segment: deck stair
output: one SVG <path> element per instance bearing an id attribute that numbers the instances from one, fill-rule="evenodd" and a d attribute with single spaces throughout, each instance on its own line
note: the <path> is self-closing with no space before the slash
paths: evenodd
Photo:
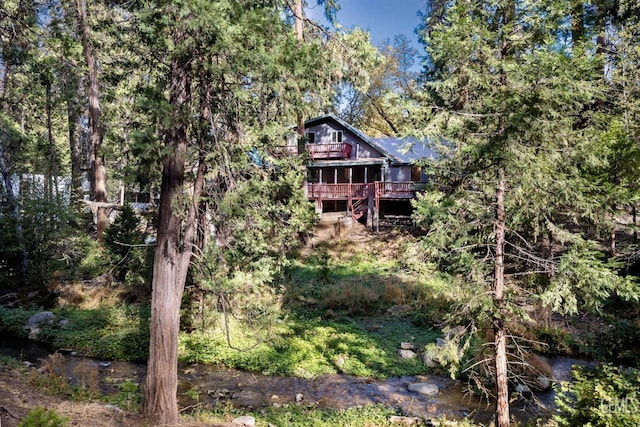
<path id="1" fill-rule="evenodd" d="M 368 209 L 367 202 L 369 197 L 360 197 L 362 198 L 350 199 L 349 204 L 350 211 L 352 215 L 353 220 L 356 221 L 362 217 L 366 213 Z"/>

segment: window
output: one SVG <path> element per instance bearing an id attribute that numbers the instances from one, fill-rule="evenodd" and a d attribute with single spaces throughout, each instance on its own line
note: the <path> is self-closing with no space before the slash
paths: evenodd
<path id="1" fill-rule="evenodd" d="M 307 143 L 312 144 L 314 144 L 316 141 L 315 137 L 317 133 L 313 132 L 307 132 L 306 135 Z"/>
<path id="2" fill-rule="evenodd" d="M 316 183 L 320 182 L 320 176 L 319 169 L 308 169 L 307 172 L 307 181 L 310 183 Z"/>
<path id="3" fill-rule="evenodd" d="M 332 142 L 335 143 L 342 143 L 343 141 L 343 131 L 339 130 L 337 131 L 332 131 Z"/>

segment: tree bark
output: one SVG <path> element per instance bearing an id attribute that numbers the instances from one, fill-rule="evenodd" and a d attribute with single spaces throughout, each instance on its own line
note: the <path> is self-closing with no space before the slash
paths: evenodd
<path id="1" fill-rule="evenodd" d="M 507 379 L 507 340 L 502 313 L 502 303 L 504 296 L 504 257 L 505 235 L 505 219 L 504 196 L 506 180 L 503 167 L 499 165 L 498 172 L 498 184 L 496 190 L 496 200 L 495 245 L 495 259 L 493 285 L 493 299 L 494 305 L 493 326 L 496 363 L 496 383 L 497 391 L 496 414 L 496 426 L 501 427 L 509 426 L 509 385 Z"/>
<path id="2" fill-rule="evenodd" d="M 87 18 L 86 5 L 84 0 L 77 0 L 77 8 L 79 20 L 84 55 L 87 64 L 88 72 L 90 135 L 91 148 L 90 146 L 91 180 L 92 194 L 95 201 L 101 203 L 107 201 L 106 173 L 103 160 L 99 154 L 103 139 L 103 135 L 100 120 L 101 112 L 98 76 L 96 63 L 90 40 L 90 31 Z M 103 232 L 107 225 L 107 217 L 105 208 L 98 208 L 97 215 L 97 239 L 101 242 Z"/>
<path id="3" fill-rule="evenodd" d="M 632 210 L 633 230 L 633 242 L 635 245 L 638 241 L 638 237 L 637 224 L 638 224 L 637 219 L 637 208 L 634 201 L 634 203 L 632 206 Z"/>
<path id="4" fill-rule="evenodd" d="M 502 307 L 504 292 L 504 258 L 505 236 L 505 211 L 504 198 L 506 182 L 504 167 L 499 166 L 497 174 L 496 203 L 496 218 L 494 227 L 495 239 L 495 256 L 493 289 L 494 309 L 493 319 L 495 354 L 497 398 L 496 409 L 496 427 L 509 427 L 508 378 L 507 374 L 506 335 Z"/>
<path id="5" fill-rule="evenodd" d="M 68 133 L 68 137 L 71 165 L 71 201 L 82 199 L 83 192 L 82 187 L 82 152 L 78 132 L 80 114 L 77 103 L 77 98 L 81 97 L 79 82 L 73 77 L 68 77 L 67 85 L 73 85 L 68 90 L 66 102 Z M 66 71 L 71 72 L 71 70 Z"/>
<path id="6" fill-rule="evenodd" d="M 58 185 L 57 151 L 53 134 L 52 113 L 53 104 L 52 103 L 51 84 L 48 80 L 45 85 L 46 108 L 47 136 L 49 152 L 49 157 L 46 170 L 47 172 L 46 184 L 49 190 L 47 193 L 48 202 L 51 203 L 55 200 L 56 204 L 60 204 Z"/>
<path id="7" fill-rule="evenodd" d="M 494 226 L 495 242 L 494 276 L 493 291 L 493 318 L 496 379 L 496 427 L 508 427 L 510 416 L 508 384 L 508 366 L 506 346 L 507 341 L 503 308 L 504 290 L 504 257 L 506 224 L 505 201 L 506 182 L 505 167 L 500 152 L 497 164 L 497 178 L 495 211 L 496 217 Z M 516 7 L 514 1 L 508 1 L 505 8 L 502 23 L 505 33 L 509 31 L 509 27 L 515 18 Z M 500 52 L 502 61 L 512 55 L 512 47 L 509 38 L 505 36 L 501 41 Z M 502 144 L 506 135 L 507 125 L 505 116 L 500 118 L 498 133 L 500 141 Z M 499 72 L 500 86 L 507 87 L 508 80 L 506 70 L 502 67 Z M 503 145 L 500 150 L 506 150 Z"/>
<path id="8" fill-rule="evenodd" d="M 203 160 L 199 164 L 193 191 L 188 206 L 188 212 L 183 222 L 179 206 L 184 195 L 185 159 L 187 146 L 188 116 L 185 111 L 191 101 L 190 78 L 191 65 L 188 59 L 178 57 L 172 61 L 170 85 L 170 102 L 174 115 L 171 127 L 165 132 L 164 141 L 169 150 L 169 154 L 163 164 L 156 249 L 154 258 L 150 332 L 150 342 L 148 368 L 144 393 L 144 414 L 157 425 L 175 425 L 178 421 L 177 390 L 177 368 L 178 338 L 181 300 L 183 295 L 188 269 L 192 254 L 197 222 L 197 208 L 204 181 L 205 164 Z M 182 33 L 177 30 L 174 36 L 176 45 L 182 42 Z"/>

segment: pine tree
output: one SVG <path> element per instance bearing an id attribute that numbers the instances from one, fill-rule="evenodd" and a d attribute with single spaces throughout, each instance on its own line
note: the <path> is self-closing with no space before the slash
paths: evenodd
<path id="1" fill-rule="evenodd" d="M 588 43 L 566 44 L 562 36 L 570 31 L 571 21 L 563 18 L 573 13 L 565 2 L 504 0 L 493 2 L 472 2 L 460 0 L 443 3 L 426 23 L 423 35 L 428 54 L 426 94 L 420 99 L 425 120 L 423 132 L 441 140 L 441 162 L 430 165 L 433 178 L 431 190 L 417 202 L 417 217 L 427 231 L 426 239 L 432 256 L 444 268 L 490 289 L 491 301 L 478 307 L 477 319 L 486 319 L 492 330 L 493 367 L 486 367 L 494 376 L 497 402 L 496 423 L 501 427 L 509 425 L 509 383 L 508 360 L 507 339 L 510 323 L 518 312 L 512 302 L 527 285 L 526 276 L 539 276 L 546 285 L 542 290 L 534 288 L 527 292 L 542 292 L 540 297 L 554 309 L 563 312 L 575 312 L 579 301 L 594 306 L 603 298 L 615 292 L 631 297 L 637 295 L 630 283 L 620 278 L 600 260 L 595 245 L 587 239 L 580 225 L 601 214 L 604 207 L 589 197 L 590 183 L 582 178 L 584 154 L 589 150 L 586 126 L 576 126 L 576 121 L 602 95 L 601 62 Z"/>
<path id="2" fill-rule="evenodd" d="M 269 159 L 269 154 L 276 156 L 288 124 L 308 99 L 300 100 L 301 92 L 321 100 L 327 84 L 321 81 L 329 74 L 322 65 L 327 63 L 320 39 L 299 43 L 291 27 L 283 18 L 283 4 L 245 0 L 214 2 L 172 2 L 139 11 L 141 37 L 159 61 L 154 65 L 165 73 L 145 89 L 147 107 L 153 120 L 151 130 L 137 137 L 153 159 L 162 161 L 162 180 L 153 278 L 150 351 L 144 398 L 144 413 L 157 424 L 177 423 L 177 342 L 180 323 L 180 309 L 187 275 L 194 252 L 206 248 L 205 214 L 211 216 L 216 235 L 223 262 L 211 265 L 214 270 L 233 263 L 246 270 L 256 267 L 255 257 L 278 258 L 291 244 L 290 239 L 309 224 L 309 212 L 296 212 L 294 208 L 303 198 L 298 184 L 303 170 L 294 164 Z M 154 144 L 156 129 L 161 131 L 162 148 Z M 285 172 L 285 183 L 273 176 Z M 270 244 L 255 244 L 267 238 Z M 162 99 L 166 89 L 170 98 Z M 269 205 L 272 200 L 279 208 Z"/>

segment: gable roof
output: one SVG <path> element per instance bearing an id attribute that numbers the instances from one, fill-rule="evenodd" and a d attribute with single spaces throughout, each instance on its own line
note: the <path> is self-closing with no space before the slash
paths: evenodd
<path id="1" fill-rule="evenodd" d="M 426 157 L 431 158 L 435 158 L 434 152 L 427 147 L 426 141 L 420 141 L 414 138 L 373 138 L 333 114 L 326 114 L 305 121 L 305 127 L 309 127 L 331 121 L 335 122 L 344 129 L 346 129 L 371 146 L 395 163 L 407 164 L 414 160 L 417 160 Z"/>

